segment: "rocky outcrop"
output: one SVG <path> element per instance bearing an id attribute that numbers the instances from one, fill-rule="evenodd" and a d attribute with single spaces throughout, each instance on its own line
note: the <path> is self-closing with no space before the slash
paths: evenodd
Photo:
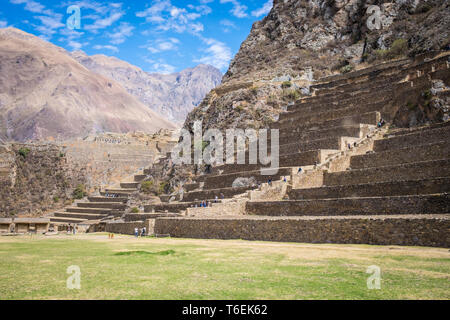
<path id="1" fill-rule="evenodd" d="M 51 210 L 63 207 L 66 201 L 72 200 L 72 192 L 79 185 L 83 185 L 87 182 L 86 168 L 75 165 L 69 165 L 61 147 L 48 144 L 14 144 L 7 146 L 2 146 L 0 153 L 0 161 L 6 174 L 0 177 L 0 217 L 21 216 L 39 216 Z"/>
<path id="2" fill-rule="evenodd" d="M 450 11 L 448 0 L 427 0 L 423 1 L 407 0 L 307 0 L 300 1 L 286 0 L 275 0 L 273 9 L 265 19 L 255 23 L 250 34 L 232 62 L 228 71 L 224 77 L 223 83 L 245 79 L 272 78 L 282 74 L 296 76 L 305 72 L 305 68 L 312 67 L 317 77 L 325 75 L 347 63 L 358 63 L 365 54 L 375 54 L 377 50 L 387 50 L 397 38 L 406 40 L 408 45 L 406 52 L 412 55 L 432 50 L 443 49 L 449 45 L 449 36 L 450 22 L 448 18 Z"/>
<path id="3" fill-rule="evenodd" d="M 250 34 L 243 43 L 223 79 L 222 85 L 208 94 L 203 102 L 189 114 L 184 127 L 191 129 L 195 120 L 202 120 L 204 128 L 265 127 L 278 119 L 278 114 L 287 108 L 289 103 L 303 96 L 310 94 L 309 87 L 314 81 L 325 76 L 347 72 L 365 67 L 369 64 L 415 55 L 432 50 L 446 49 L 449 45 L 450 9 L 448 1 L 442 0 L 415 1 L 411 0 L 382 1 L 368 0 L 275 0 L 273 8 L 266 18 L 254 24 Z"/>
<path id="4" fill-rule="evenodd" d="M 117 82 L 90 71 L 69 56 L 66 51 L 39 38 L 14 28 L 0 29 L 0 136 L 9 140 L 25 141 L 30 139 L 34 140 L 65 139 L 85 136 L 89 134 L 108 131 L 122 133 L 138 130 L 151 133 L 163 129 L 175 128 L 172 123 L 150 109 L 129 94 Z"/>
<path id="5" fill-rule="evenodd" d="M 144 104 L 156 112 L 175 122 L 180 122 L 184 121 L 187 115 L 194 107 L 198 106 L 208 92 L 221 83 L 222 73 L 217 69 L 208 65 L 201 65 L 168 75 L 147 73 L 139 68 L 119 59 L 102 55 L 87 56 L 83 51 L 76 51 L 70 55 L 90 70 L 118 82 L 126 89 L 128 93 L 135 97 Z"/>

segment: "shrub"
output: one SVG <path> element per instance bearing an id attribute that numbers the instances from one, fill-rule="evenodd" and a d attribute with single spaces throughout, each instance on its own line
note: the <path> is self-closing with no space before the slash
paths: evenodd
<path id="1" fill-rule="evenodd" d="M 235 107 L 236 112 L 237 111 L 240 112 L 244 111 L 244 108 L 242 104 L 241 104 Z"/>
<path id="2" fill-rule="evenodd" d="M 292 85 L 293 84 L 289 81 L 284 81 L 281 85 L 282 88 L 285 89 L 290 88 Z"/>
<path id="3" fill-rule="evenodd" d="M 300 92 L 297 90 L 285 90 L 284 93 L 284 97 L 289 100 L 299 100 L 301 96 Z"/>
<path id="4" fill-rule="evenodd" d="M 31 150 L 28 148 L 20 148 L 18 152 L 20 156 L 24 157 L 22 158 L 27 158 L 27 157 Z"/>
<path id="5" fill-rule="evenodd" d="M 139 209 L 137 207 L 133 207 L 131 210 L 131 213 L 139 213 Z"/>
<path id="6" fill-rule="evenodd" d="M 58 196 L 54 196 L 53 199 L 54 202 L 57 203 L 61 200 L 60 199 Z"/>
<path id="7" fill-rule="evenodd" d="M 82 199 L 87 196 L 87 194 L 86 189 L 84 185 L 80 184 L 75 189 L 72 194 L 73 198 L 78 200 Z"/>
<path id="8" fill-rule="evenodd" d="M 158 195 L 165 194 L 167 190 L 168 183 L 166 182 L 162 182 L 161 184 L 160 182 L 158 193 Z"/>
<path id="9" fill-rule="evenodd" d="M 141 183 L 141 191 L 146 194 L 149 194 L 155 192 L 154 187 L 154 182 L 152 181 L 145 181 Z"/>
<path id="10" fill-rule="evenodd" d="M 427 89 L 429 90 L 427 90 L 423 92 L 423 96 L 425 100 L 428 100 L 432 98 L 432 94 L 431 90 Z"/>
<path id="11" fill-rule="evenodd" d="M 354 70 L 354 66 L 350 64 L 349 64 L 345 66 L 344 66 L 340 69 L 340 73 L 345 74 L 350 72 Z"/>
<path id="12" fill-rule="evenodd" d="M 416 8 L 415 13 L 418 14 L 425 13 L 432 9 L 432 6 L 430 4 L 426 3 L 420 3 Z"/>
<path id="13" fill-rule="evenodd" d="M 392 44 L 390 48 L 385 50 L 380 49 L 375 51 L 375 56 L 376 54 L 377 59 L 381 59 L 386 60 L 393 59 L 402 56 L 406 55 L 408 50 L 408 45 L 407 40 L 403 39 L 399 38 L 401 39 L 396 39 Z"/>

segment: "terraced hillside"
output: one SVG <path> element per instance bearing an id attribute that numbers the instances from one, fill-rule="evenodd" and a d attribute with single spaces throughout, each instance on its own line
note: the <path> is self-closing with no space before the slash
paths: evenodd
<path id="1" fill-rule="evenodd" d="M 155 219 L 155 234 L 169 234 L 175 237 L 237 239 L 328 243 L 396 244 L 450 247 L 450 214 L 449 183 L 450 169 L 449 122 L 428 119 L 427 123 L 408 129 L 396 129 L 392 124 L 398 117 L 402 117 L 403 107 L 426 97 L 424 114 L 437 114 L 444 120 L 449 119 L 444 110 L 430 110 L 433 99 L 447 100 L 450 83 L 450 53 L 421 56 L 413 62 L 407 59 L 386 63 L 346 74 L 321 79 L 310 88 L 314 96 L 303 98 L 289 106 L 272 128 L 280 129 L 280 167 L 277 174 L 271 176 L 261 175 L 260 165 L 226 165 L 214 168 L 211 173 L 197 176 L 195 182 L 184 186 L 183 198 L 173 202 L 147 206 L 146 211 L 184 213 L 185 217 Z M 232 188 L 237 178 L 252 178 L 253 183 L 243 187 Z M 201 200 L 209 200 L 213 204 L 207 208 L 195 208 Z M 438 90 L 433 89 L 436 82 L 445 84 Z M 382 118 L 387 125 L 377 127 Z M 213 203 L 217 195 L 220 203 Z"/>

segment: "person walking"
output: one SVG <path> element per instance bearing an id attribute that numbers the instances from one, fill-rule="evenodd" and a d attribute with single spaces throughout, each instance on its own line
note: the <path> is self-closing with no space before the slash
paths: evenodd
<path id="1" fill-rule="evenodd" d="M 135 236 L 137 239 L 138 235 L 138 229 L 136 226 L 135 231 Z"/>

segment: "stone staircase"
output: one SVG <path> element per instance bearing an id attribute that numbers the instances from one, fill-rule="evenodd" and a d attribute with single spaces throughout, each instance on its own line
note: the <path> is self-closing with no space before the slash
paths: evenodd
<path id="1" fill-rule="evenodd" d="M 147 176 L 145 173 L 140 172 L 133 176 L 133 181 L 129 181 L 121 182 L 119 186 L 107 188 L 99 193 L 99 195 L 89 196 L 86 199 L 76 202 L 73 206 L 65 208 L 64 211 L 54 213 L 49 217 L 52 224 L 57 225 L 71 225 L 78 224 L 92 225 L 122 217 L 125 213 L 128 206 L 129 200 L 132 194 L 138 192 L 140 184 Z"/>
<path id="2" fill-rule="evenodd" d="M 224 165 L 213 169 L 211 174 L 197 176 L 194 182 L 185 186 L 183 197 L 174 202 L 146 207 L 146 212 L 181 212 L 188 216 L 156 219 L 155 232 L 176 237 L 234 239 L 323 243 L 347 243 L 450 246 L 450 201 L 448 193 L 450 188 L 450 149 L 448 141 L 450 126 L 448 122 L 411 129 L 380 129 L 375 127 L 382 117 L 389 125 L 400 106 L 410 99 L 416 98 L 431 87 L 431 81 L 439 79 L 450 85 L 450 55 L 446 53 L 433 58 L 413 61 L 402 60 L 371 67 L 344 75 L 332 76 L 311 87 L 314 96 L 304 98 L 289 106 L 272 128 L 280 129 L 280 167 L 277 174 L 270 176 L 261 175 L 260 165 Z M 268 179 L 278 183 L 284 182 L 287 186 L 277 199 L 265 199 Z M 211 208 L 193 209 L 197 201 L 212 200 L 217 196 L 222 200 Z M 253 178 L 256 184 L 238 188 L 232 188 L 237 178 Z M 303 168 L 303 174 L 297 174 L 299 167 Z"/>

